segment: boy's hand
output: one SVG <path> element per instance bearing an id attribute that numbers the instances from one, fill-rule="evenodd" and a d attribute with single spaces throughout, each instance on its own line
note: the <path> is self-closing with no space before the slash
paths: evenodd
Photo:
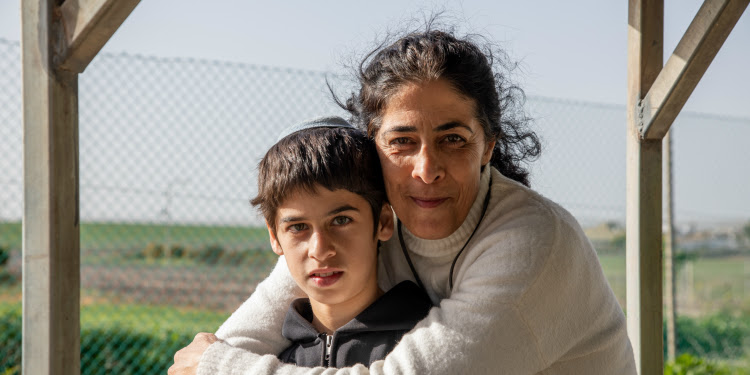
<path id="1" fill-rule="evenodd" d="M 203 354 L 211 344 L 219 340 L 213 333 L 198 333 L 192 342 L 186 347 L 176 352 L 174 359 L 174 364 L 168 369 L 168 375 L 196 375 L 199 362 Z"/>

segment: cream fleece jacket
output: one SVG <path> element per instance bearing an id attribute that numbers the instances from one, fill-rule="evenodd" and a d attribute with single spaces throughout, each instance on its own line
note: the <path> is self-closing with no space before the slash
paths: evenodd
<path id="1" fill-rule="evenodd" d="M 417 238 L 404 229 L 404 239 L 418 273 L 436 307 L 402 339 L 385 359 L 373 363 L 369 368 L 359 365 L 346 369 L 302 368 L 280 363 L 275 356 L 290 344 L 280 334 L 289 301 L 301 296 L 282 258 L 268 278 L 259 285 L 254 293 L 215 333 L 222 341 L 212 344 L 201 359 L 197 374 L 564 374 L 636 374 L 633 352 L 627 335 L 624 315 L 604 276 L 596 254 L 575 219 L 561 207 L 527 188 L 503 176 L 493 168 L 487 168 L 482 175 L 482 187 L 464 224 L 447 238 L 429 241 Z M 396 235 L 381 247 L 379 283 L 384 290 L 413 276 L 401 250 L 398 239 Z M 453 291 L 449 286 L 448 275 L 452 261 L 480 220 L 484 197 L 491 188 L 491 198 L 485 217 L 456 264 Z"/>

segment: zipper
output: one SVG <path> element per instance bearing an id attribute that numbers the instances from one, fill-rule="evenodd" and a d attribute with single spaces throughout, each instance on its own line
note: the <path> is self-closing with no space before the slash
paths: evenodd
<path id="1" fill-rule="evenodd" d="M 325 336 L 325 353 L 324 362 L 326 367 L 330 367 L 330 360 L 332 348 L 332 342 L 333 336 L 331 335 L 324 334 Z"/>

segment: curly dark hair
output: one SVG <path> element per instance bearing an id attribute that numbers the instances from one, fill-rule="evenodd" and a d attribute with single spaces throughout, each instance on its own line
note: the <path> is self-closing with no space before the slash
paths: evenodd
<path id="1" fill-rule="evenodd" d="M 425 30 L 409 33 L 390 44 L 382 43 L 362 59 L 355 73 L 360 86 L 359 92 L 353 92 L 344 103 L 333 95 L 337 103 L 351 114 L 351 121 L 367 132 L 369 137 L 374 138 L 380 128 L 386 102 L 405 84 L 423 82 L 439 79 L 447 80 L 457 92 L 473 100 L 476 108 L 476 117 L 483 126 L 486 138 L 497 140 L 490 163 L 506 176 L 529 187 L 529 173 L 523 164 L 538 157 L 541 151 L 541 144 L 536 134 L 528 128 L 530 119 L 524 111 L 525 97 L 524 91 L 510 80 L 510 74 L 515 65 L 510 63 L 507 54 L 484 39 L 484 48 L 474 41 L 478 36 L 457 37 L 453 31 L 435 30 L 428 24 Z"/>

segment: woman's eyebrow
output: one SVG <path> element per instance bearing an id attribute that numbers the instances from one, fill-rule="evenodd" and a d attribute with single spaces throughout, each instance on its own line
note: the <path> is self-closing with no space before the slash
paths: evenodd
<path id="1" fill-rule="evenodd" d="M 404 125 L 401 126 L 395 126 L 385 131 L 384 134 L 393 133 L 397 133 L 416 132 L 417 130 L 418 129 L 414 126 Z"/>
<path id="2" fill-rule="evenodd" d="M 454 121 L 439 126 L 434 129 L 434 131 L 441 132 L 460 127 L 461 128 L 467 129 L 469 132 L 473 134 L 474 132 L 470 127 L 464 124 L 459 122 Z"/>

